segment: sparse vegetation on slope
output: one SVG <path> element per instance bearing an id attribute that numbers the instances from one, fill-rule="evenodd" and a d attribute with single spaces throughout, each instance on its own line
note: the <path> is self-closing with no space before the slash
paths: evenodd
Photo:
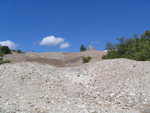
<path id="1" fill-rule="evenodd" d="M 106 48 L 108 51 L 107 55 L 104 55 L 103 58 L 104 59 L 122 58 L 126 58 L 135 60 L 140 61 L 150 61 L 150 31 L 146 31 L 146 32 L 142 34 L 140 38 L 136 36 L 138 35 L 135 33 L 133 38 L 126 38 L 122 37 L 118 39 L 117 39 L 120 43 L 115 45 L 107 41 L 106 46 Z"/>

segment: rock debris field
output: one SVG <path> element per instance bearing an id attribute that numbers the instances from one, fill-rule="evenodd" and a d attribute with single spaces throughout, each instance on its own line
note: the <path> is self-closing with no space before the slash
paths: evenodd
<path id="1" fill-rule="evenodd" d="M 150 113 L 150 61 L 143 62 L 125 59 L 114 59 L 110 60 L 102 60 L 95 62 L 93 62 L 79 66 L 73 67 L 58 67 L 52 66 L 48 64 L 43 64 L 35 62 L 28 62 L 28 61 L 9 64 L 0 65 L 0 112 L 5 113 L 43 113 Z"/>

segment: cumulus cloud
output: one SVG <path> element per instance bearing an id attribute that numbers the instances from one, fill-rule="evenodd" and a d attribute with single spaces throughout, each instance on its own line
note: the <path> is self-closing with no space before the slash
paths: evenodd
<path id="1" fill-rule="evenodd" d="M 90 43 L 95 44 L 99 44 L 100 42 L 98 39 L 97 41 L 93 41 Z"/>
<path id="2" fill-rule="evenodd" d="M 9 40 L 5 41 L 0 41 L 0 45 L 3 46 L 7 46 L 11 49 L 15 49 L 20 45 L 18 44 L 17 44 Z"/>
<path id="3" fill-rule="evenodd" d="M 67 48 L 71 45 L 68 43 L 62 43 L 60 46 L 61 49 Z"/>
<path id="4" fill-rule="evenodd" d="M 44 38 L 43 38 L 41 42 L 40 41 L 40 45 L 53 46 L 55 46 L 64 42 L 64 39 L 62 38 L 57 38 L 53 36 L 48 36 Z"/>

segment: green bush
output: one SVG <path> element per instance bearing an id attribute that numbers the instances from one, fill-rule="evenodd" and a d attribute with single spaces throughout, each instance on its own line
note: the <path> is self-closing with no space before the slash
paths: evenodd
<path id="1" fill-rule="evenodd" d="M 21 50 L 17 50 L 17 53 L 22 53 L 22 51 Z"/>
<path id="2" fill-rule="evenodd" d="M 92 60 L 92 57 L 88 56 L 89 57 L 84 57 L 83 55 L 82 59 L 83 63 L 86 63 L 90 61 L 91 58 Z"/>
<path id="3" fill-rule="evenodd" d="M 16 50 L 11 50 L 14 52 L 16 52 Z"/>

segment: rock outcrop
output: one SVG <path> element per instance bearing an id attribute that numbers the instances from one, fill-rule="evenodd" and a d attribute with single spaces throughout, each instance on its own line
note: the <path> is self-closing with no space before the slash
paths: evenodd
<path id="1" fill-rule="evenodd" d="M 93 48 L 91 44 L 88 48 L 88 51 L 95 50 L 94 46 Z"/>

